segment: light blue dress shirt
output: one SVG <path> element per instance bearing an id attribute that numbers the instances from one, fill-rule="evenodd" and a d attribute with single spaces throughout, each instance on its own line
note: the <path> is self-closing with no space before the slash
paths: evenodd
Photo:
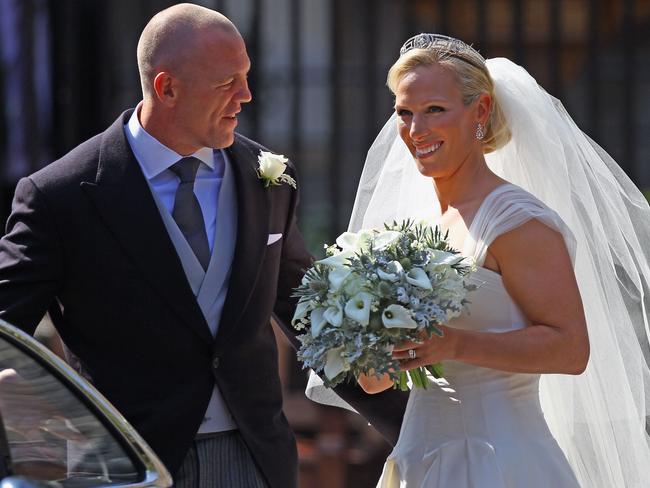
<path id="1" fill-rule="evenodd" d="M 163 215 L 164 225 L 176 225 L 171 217 L 177 189 L 180 183 L 179 178 L 169 168 L 183 157 L 163 144 L 145 131 L 138 119 L 139 105 L 124 128 L 127 139 L 150 187 L 155 194 L 160 213 L 169 211 L 168 219 Z M 232 174 L 226 173 L 227 157 L 223 150 L 214 150 L 210 148 L 203 148 L 191 155 L 201 160 L 194 186 L 194 191 L 202 210 L 211 253 L 215 244 L 215 233 L 217 228 L 218 202 L 224 176 L 228 178 L 224 187 L 224 198 L 220 226 L 227 226 L 237 213 L 232 207 L 236 205 L 232 185 Z M 208 277 L 196 261 L 201 276 L 188 275 L 188 280 L 214 337 L 217 331 L 228 288 L 227 284 L 232 256 L 229 257 L 228 248 L 234 253 L 234 241 L 236 232 L 231 231 L 220 236 L 217 252 L 221 253 L 222 264 L 226 268 L 213 267 L 212 260 L 209 269 L 214 271 Z M 208 433 L 232 430 L 238 428 L 225 403 L 216 383 L 198 433 Z M 223 283 L 210 288 L 210 283 L 219 278 L 221 271 Z M 183 257 L 179 254 L 186 273 L 188 274 Z M 203 290 L 203 285 L 208 286 L 207 291 Z"/>
<path id="2" fill-rule="evenodd" d="M 168 168 L 186 156 L 180 155 L 160 142 L 151 135 L 141 126 L 138 116 L 141 103 L 134 111 L 125 127 L 125 133 L 128 141 L 141 168 L 151 187 L 171 215 L 174 204 L 176 191 L 180 182 L 179 177 Z M 214 248 L 218 198 L 224 172 L 224 161 L 225 155 L 221 149 L 215 150 L 205 147 L 200 149 L 190 156 L 197 157 L 202 163 L 198 169 L 194 186 L 194 192 L 199 202 L 203 214 L 210 251 Z"/>

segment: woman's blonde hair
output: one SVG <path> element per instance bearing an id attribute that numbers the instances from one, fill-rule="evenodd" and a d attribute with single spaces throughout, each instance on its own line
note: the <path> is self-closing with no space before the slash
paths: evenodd
<path id="1" fill-rule="evenodd" d="M 402 54 L 389 70 L 387 80 L 388 87 L 395 94 L 397 86 L 404 76 L 418 67 L 437 65 L 450 70 L 456 75 L 464 104 L 469 106 L 482 93 L 487 93 L 491 98 L 492 103 L 489 117 L 485 125 L 483 143 L 484 153 L 492 152 L 504 146 L 511 139 L 511 133 L 506 120 L 495 93 L 494 84 L 483 59 L 478 56 L 472 56 L 468 59 L 433 48 L 413 48 Z"/>

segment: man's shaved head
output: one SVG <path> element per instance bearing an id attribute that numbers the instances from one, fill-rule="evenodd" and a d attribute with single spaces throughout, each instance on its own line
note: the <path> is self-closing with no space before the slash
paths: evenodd
<path id="1" fill-rule="evenodd" d="M 191 60 L 200 49 L 202 36 L 209 32 L 221 31 L 225 34 L 239 36 L 237 29 L 229 19 L 216 11 L 200 6 L 187 3 L 175 5 L 160 12 L 153 17 L 145 27 L 140 37 L 137 49 L 138 66 L 145 99 L 152 94 L 152 83 L 156 74 L 160 71 L 180 72 L 184 63 Z"/>

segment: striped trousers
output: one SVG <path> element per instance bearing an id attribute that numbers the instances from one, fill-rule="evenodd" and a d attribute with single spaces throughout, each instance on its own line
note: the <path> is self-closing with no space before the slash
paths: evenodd
<path id="1" fill-rule="evenodd" d="M 178 488 L 268 488 L 268 485 L 243 441 L 237 430 L 197 439 L 193 443 L 175 478 L 173 487 Z"/>

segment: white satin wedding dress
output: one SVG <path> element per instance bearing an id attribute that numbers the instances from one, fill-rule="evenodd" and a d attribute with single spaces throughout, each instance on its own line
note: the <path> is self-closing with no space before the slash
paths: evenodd
<path id="1" fill-rule="evenodd" d="M 386 462 L 378 488 L 573 488 L 579 485 L 562 451 L 549 430 L 539 403 L 539 374 L 517 374 L 484 368 L 447 360 L 444 364 L 445 379 L 436 380 L 430 378 L 429 389 L 415 389 L 411 391 L 398 442 Z M 469 279 L 480 287 L 467 296 L 470 301 L 469 312 L 450 322 L 451 327 L 489 332 L 505 332 L 526 327 L 529 323 L 505 289 L 500 275 L 482 266 L 489 245 L 498 236 L 534 218 L 557 230 L 566 232 L 565 225 L 556 213 L 518 186 L 504 183 L 486 197 L 470 226 L 462 254 L 475 257 L 479 268 Z M 567 242 L 569 252 L 573 252 L 573 243 Z"/>

